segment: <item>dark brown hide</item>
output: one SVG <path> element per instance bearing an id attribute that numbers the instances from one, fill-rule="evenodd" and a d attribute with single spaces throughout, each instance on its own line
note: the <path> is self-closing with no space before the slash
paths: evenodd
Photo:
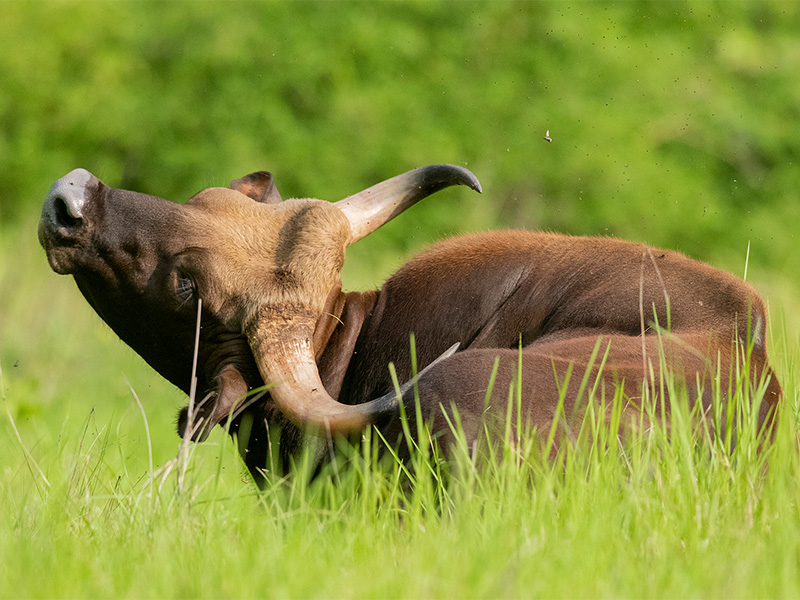
<path id="1" fill-rule="evenodd" d="M 763 303 L 752 288 L 737 278 L 675 252 L 609 238 L 574 237 L 550 233 L 519 231 L 499 231 L 463 236 L 440 243 L 410 261 L 385 283 L 357 350 L 374 358 L 367 362 L 354 363 L 346 382 L 348 396 L 365 397 L 380 393 L 387 381 L 378 372 L 367 371 L 373 361 L 378 365 L 394 361 L 402 378 L 410 373 L 409 360 L 397 360 L 397 350 L 381 341 L 387 339 L 407 339 L 409 330 L 415 333 L 420 361 L 424 365 L 457 340 L 462 348 L 517 348 L 521 338 L 523 347 L 550 333 L 585 329 L 634 336 L 654 334 L 654 322 L 676 335 L 714 331 L 723 337 L 727 347 L 735 335 L 745 341 L 750 323 L 755 340 L 755 353 L 764 361 L 766 317 Z M 409 290 L 424 290 L 413 295 Z"/>

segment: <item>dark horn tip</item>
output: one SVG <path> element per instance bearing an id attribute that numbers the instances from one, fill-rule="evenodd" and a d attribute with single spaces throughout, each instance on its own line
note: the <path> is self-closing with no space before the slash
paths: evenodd
<path id="1" fill-rule="evenodd" d="M 463 178 L 459 183 L 467 186 L 478 193 L 482 193 L 482 187 L 478 179 L 472 172 L 465 168 L 459 166 L 459 169 Z"/>
<path id="2" fill-rule="evenodd" d="M 466 168 L 455 165 L 442 165 L 439 167 L 446 170 L 452 178 L 452 184 L 464 185 L 479 193 L 482 193 L 482 187 L 476 176 Z"/>

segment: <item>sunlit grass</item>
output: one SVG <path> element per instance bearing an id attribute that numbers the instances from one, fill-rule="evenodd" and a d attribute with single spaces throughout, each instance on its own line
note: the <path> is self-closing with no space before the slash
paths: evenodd
<path id="1" fill-rule="evenodd" d="M 54 448 L 26 447 L 24 437 L 4 453 L 5 464 L 28 465 L 5 470 L 0 549 L 3 596 L 182 596 L 439 597 L 714 596 L 725 597 L 792 596 L 799 590 L 800 515 L 795 412 L 797 389 L 787 381 L 788 404 L 769 444 L 750 418 L 742 418 L 733 449 L 719 427 L 720 409 L 703 416 L 686 396 L 674 402 L 665 424 L 659 411 L 644 407 L 649 427 L 631 427 L 619 436 L 624 397 L 598 398 L 559 446 L 548 448 L 549 432 L 507 432 L 478 452 L 459 435 L 447 457 L 422 433 L 406 464 L 378 454 L 378 438 L 368 434 L 360 446 L 340 446 L 337 460 L 312 479 L 315 464 L 310 454 L 299 457 L 289 475 L 270 471 L 263 491 L 256 491 L 239 464 L 234 442 L 220 432 L 183 455 L 174 439 L 175 457 L 140 474 L 140 463 L 150 464 L 146 443 L 131 458 L 121 423 L 95 424 L 90 416 L 79 432 L 63 432 Z M 734 396 L 724 408 L 749 414 L 743 403 L 758 400 L 745 394 Z M 223 477 L 223 468 L 238 472 L 236 477 Z M 515 389 L 508 394 L 513 417 Z"/>
<path id="2" fill-rule="evenodd" d="M 519 426 L 492 433 L 492 442 L 470 447 L 458 432 L 458 415 L 452 419 L 456 442 L 447 455 L 422 433 L 410 446 L 411 459 L 404 464 L 378 451 L 380 439 L 372 432 L 357 446 L 340 445 L 337 458 L 312 479 L 315 463 L 310 453 L 299 457 L 288 475 L 270 466 L 264 489 L 258 491 L 243 468 L 234 441 L 217 428 L 206 443 L 190 445 L 183 455 L 174 425 L 177 407 L 185 401 L 115 338 L 83 302 L 68 279 L 52 276 L 26 252 L 0 275 L 5 312 L 0 318 L 3 405 L 0 421 L 0 597 L 492 597 L 795 597 L 800 589 L 800 485 L 797 442 L 798 344 L 780 318 L 772 320 L 771 354 L 787 397 L 771 443 L 756 429 L 752 407 L 760 392 L 737 394 L 703 415 L 668 377 L 662 385 L 673 386 L 673 409 L 664 421 L 656 403 L 643 405 L 641 422 L 628 423 L 620 397 L 596 397 L 577 423 L 560 419 L 554 430 L 530 432 Z M 518 424 L 515 387 L 509 392 L 509 423 Z M 738 418 L 736 445 L 728 437 L 727 414 Z M 595 380 L 573 371 L 588 395 Z"/>

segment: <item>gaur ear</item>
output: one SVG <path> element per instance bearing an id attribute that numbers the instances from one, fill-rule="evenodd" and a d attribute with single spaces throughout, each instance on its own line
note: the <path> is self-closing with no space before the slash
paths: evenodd
<path id="1" fill-rule="evenodd" d="M 258 171 L 250 174 L 231 182 L 230 188 L 240 192 L 258 202 L 267 203 L 280 203 L 282 199 L 276 187 L 271 173 L 264 171 Z"/>
<path id="2" fill-rule="evenodd" d="M 235 367 L 229 365 L 222 368 L 215 378 L 216 393 L 197 403 L 191 424 L 189 420 L 188 407 L 184 407 L 179 414 L 177 426 L 179 435 L 184 438 L 190 432 L 192 441 L 204 441 L 213 427 L 227 419 L 244 400 L 248 391 L 248 387 L 241 374 Z"/>

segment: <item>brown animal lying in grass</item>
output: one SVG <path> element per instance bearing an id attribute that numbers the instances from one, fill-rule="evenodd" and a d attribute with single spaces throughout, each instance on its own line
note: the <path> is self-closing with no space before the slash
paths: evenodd
<path id="1" fill-rule="evenodd" d="M 198 401 L 206 399 L 190 417 L 183 411 L 179 432 L 197 439 L 233 414 L 230 431 L 246 438 L 245 462 L 256 478 L 268 459 L 268 426 L 279 427 L 283 459 L 299 449 L 304 434 L 355 435 L 374 425 L 391 441 L 400 431 L 400 402 L 413 419 L 414 388 L 407 386 L 401 399 L 395 394 L 388 365 L 393 362 L 401 381 L 413 377 L 409 338 L 415 335 L 421 415 L 432 422 L 433 435 L 450 434 L 444 414 L 457 410 L 468 441 L 476 439 L 487 414 L 505 418 L 510 385 L 521 391 L 519 421 L 545 430 L 551 425 L 560 397 L 573 407 L 583 372 L 590 370 L 596 391 L 608 394 L 622 384 L 632 407 L 643 394 L 657 396 L 663 362 L 706 407 L 714 384 L 725 392 L 737 385 L 731 369 L 748 351 L 751 380 L 767 382 L 758 418 L 765 423 L 782 392 L 767 363 L 765 308 L 758 294 L 740 279 L 674 252 L 618 240 L 522 231 L 498 231 L 457 237 L 438 244 L 409 261 L 377 291 L 342 292 L 339 275 L 348 245 L 362 238 L 421 199 L 450 185 L 466 185 L 480 192 L 478 180 L 464 168 L 441 164 L 411 171 L 334 203 L 311 199 L 282 200 L 269 173 L 257 172 L 232 182 L 231 187 L 205 189 L 182 205 L 144 194 L 111 188 L 83 169 L 74 170 L 53 184 L 43 209 L 38 235 L 54 271 L 73 275 L 86 299 L 115 332 L 163 376 L 189 394 L 198 314 L 200 321 L 197 361 Z M 245 396 L 267 383 L 270 391 L 253 401 Z M 451 356 L 444 353 L 456 343 L 459 350 Z M 569 369 L 577 375 L 564 385 Z"/>

